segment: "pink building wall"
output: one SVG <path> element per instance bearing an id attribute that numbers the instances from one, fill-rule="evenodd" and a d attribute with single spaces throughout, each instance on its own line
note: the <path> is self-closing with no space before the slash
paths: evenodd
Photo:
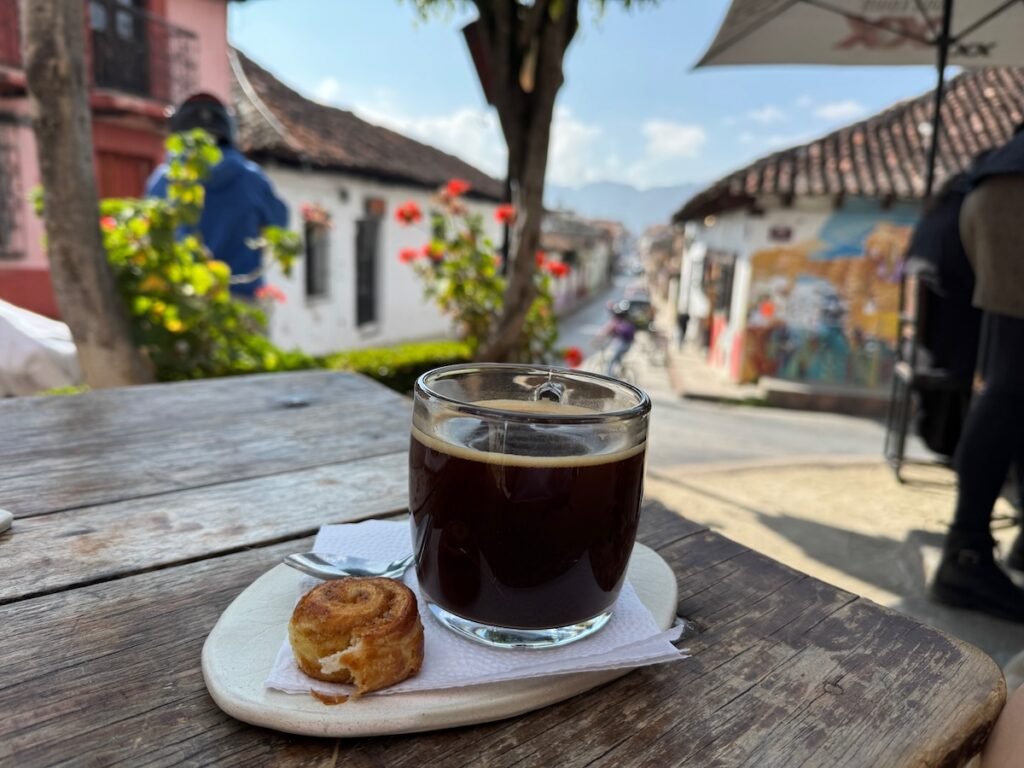
<path id="1" fill-rule="evenodd" d="M 165 0 L 165 16 L 171 24 L 194 31 L 198 37 L 198 55 L 197 82 L 200 90 L 212 93 L 229 105 L 231 98 L 230 90 L 231 78 L 227 53 L 227 0 Z"/>
<path id="2" fill-rule="evenodd" d="M 24 255 L 16 260 L 0 262 L 0 298 L 52 317 L 58 316 L 50 282 L 48 264 L 43 244 L 44 230 L 42 221 L 35 213 L 27 197 L 40 183 L 34 133 L 27 123 L 29 115 L 28 98 L 6 98 L 2 111 L 24 122 L 13 127 L 11 137 L 15 145 L 21 196 L 18 224 L 18 250 Z M 229 104 L 231 77 L 227 52 L 227 0 L 149 0 L 148 11 L 167 19 L 169 23 L 193 31 L 197 36 L 195 89 L 215 94 Z M 125 114 L 93 119 L 94 146 L 97 152 L 118 153 L 130 158 L 145 157 L 147 163 L 156 164 L 162 155 L 161 144 L 165 127 L 152 119 L 151 114 Z"/>

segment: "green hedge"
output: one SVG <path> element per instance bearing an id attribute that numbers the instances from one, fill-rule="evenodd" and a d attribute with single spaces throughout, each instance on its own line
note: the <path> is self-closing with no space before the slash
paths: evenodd
<path id="1" fill-rule="evenodd" d="M 437 367 L 468 361 L 470 357 L 468 345 L 455 341 L 429 341 L 425 342 L 403 344 L 389 347 L 369 348 L 337 353 L 322 358 L 322 364 L 329 369 L 355 371 L 366 375 L 403 394 L 411 393 L 417 378 L 423 373 Z"/>

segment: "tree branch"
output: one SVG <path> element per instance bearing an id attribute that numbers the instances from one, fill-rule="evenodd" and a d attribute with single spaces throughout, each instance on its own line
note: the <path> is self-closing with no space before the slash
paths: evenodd
<path id="1" fill-rule="evenodd" d="M 562 65 L 564 54 L 575 33 L 578 22 L 578 0 L 567 0 L 564 11 L 556 20 L 547 15 L 539 17 L 541 22 L 536 38 L 528 40 L 528 47 L 536 47 L 537 53 L 534 90 L 526 94 L 519 86 L 519 68 L 507 69 L 497 89 L 506 89 L 512 96 L 501 104 L 496 104 L 509 152 L 508 176 L 512 184 L 512 202 L 519 214 L 512 231 L 509 275 L 504 300 L 505 309 L 488 339 L 477 352 L 480 360 L 509 360 L 522 346 L 522 327 L 536 292 L 534 281 L 535 264 L 533 254 L 539 246 L 543 204 L 543 196 L 555 99 L 564 79 Z M 516 44 L 516 60 L 521 61 L 524 50 Z M 516 34 L 515 43 L 523 38 Z"/>
<path id="2" fill-rule="evenodd" d="M 518 44 L 521 49 L 528 49 L 532 40 L 536 37 L 549 10 L 549 0 L 536 0 L 532 6 L 522 8 L 526 15 L 525 19 L 521 21 L 520 28 L 518 34 Z"/>

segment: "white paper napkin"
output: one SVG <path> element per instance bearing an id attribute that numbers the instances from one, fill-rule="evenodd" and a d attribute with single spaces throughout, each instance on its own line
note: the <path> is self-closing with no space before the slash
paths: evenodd
<path id="1" fill-rule="evenodd" d="M 683 659 L 687 657 L 671 644 L 680 637 L 682 626 L 662 632 L 627 580 L 608 623 L 591 637 L 560 648 L 520 650 L 490 648 L 461 637 L 440 625 L 427 610 L 419 592 L 414 569 L 410 567 L 403 580 L 417 594 L 425 639 L 424 663 L 419 675 L 371 695 L 455 688 L 469 685 L 577 672 L 629 668 Z M 399 558 L 408 553 L 411 543 L 408 522 L 366 521 L 353 524 L 322 526 L 314 545 L 314 551 L 325 553 L 344 553 L 386 562 Z M 308 677 L 298 669 L 286 637 L 265 683 L 266 687 L 290 693 L 307 693 L 312 689 L 327 695 L 351 694 L 352 686 L 324 682 Z M 310 579 L 305 590 L 318 582 Z"/>

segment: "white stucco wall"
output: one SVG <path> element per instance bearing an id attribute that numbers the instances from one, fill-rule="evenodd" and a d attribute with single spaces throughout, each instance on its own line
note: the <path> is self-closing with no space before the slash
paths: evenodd
<path id="1" fill-rule="evenodd" d="M 305 297 L 305 262 L 300 259 L 290 279 L 273 270 L 267 281 L 284 292 L 286 301 L 273 307 L 271 321 L 271 339 L 285 349 L 298 348 L 311 354 L 324 354 L 341 350 L 450 336 L 450 323 L 423 296 L 422 284 L 410 265 L 399 262 L 398 253 L 402 248 L 419 248 L 429 240 L 426 215 L 430 208 L 430 191 L 421 189 L 386 184 L 337 173 L 272 166 L 265 168 L 280 197 L 289 205 L 292 229 L 302 231 L 301 206 L 305 203 L 321 204 L 333 217 L 329 235 L 328 294 L 323 298 Z M 356 222 L 363 217 L 366 198 L 382 198 L 386 204 L 377 256 L 378 322 L 360 327 L 356 326 Z M 414 200 L 423 210 L 426 218 L 417 225 L 403 226 L 395 220 L 395 210 L 407 200 Z M 501 241 L 501 229 L 492 216 L 496 205 L 470 202 L 470 209 L 483 213 L 488 233 L 495 242 Z"/>

